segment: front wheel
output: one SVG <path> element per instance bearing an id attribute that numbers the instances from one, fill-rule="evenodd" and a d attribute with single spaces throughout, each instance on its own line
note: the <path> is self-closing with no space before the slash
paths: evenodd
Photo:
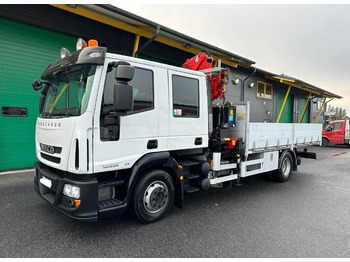
<path id="1" fill-rule="evenodd" d="M 172 179 L 170 175 L 166 172 L 162 170 L 154 170 L 146 172 L 137 184 L 134 191 L 132 201 L 132 207 L 134 215 L 143 223 L 151 223 L 161 219 L 170 211 L 173 205 L 174 199 L 174 184 Z"/>
<path id="2" fill-rule="evenodd" d="M 329 143 L 328 139 L 324 138 L 322 138 L 322 146 L 325 147 L 329 145 Z"/>
<path id="3" fill-rule="evenodd" d="M 273 179 L 280 182 L 284 182 L 288 181 L 292 173 L 293 165 L 293 159 L 290 153 L 289 152 L 285 152 L 284 154 L 283 152 L 279 160 L 279 166 L 277 170 L 273 171 L 272 175 Z"/>

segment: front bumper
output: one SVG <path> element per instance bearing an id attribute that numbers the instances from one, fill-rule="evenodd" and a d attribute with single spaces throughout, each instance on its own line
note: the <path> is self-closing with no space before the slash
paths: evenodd
<path id="1" fill-rule="evenodd" d="M 49 203 L 58 210 L 75 219 L 94 222 L 98 220 L 98 183 L 96 179 L 82 180 L 72 179 L 72 175 L 68 173 L 62 172 L 57 173 L 50 169 L 39 163 L 35 163 L 34 187 L 39 196 Z M 72 203 L 73 199 L 67 197 L 62 194 L 65 183 L 80 187 L 80 198 L 81 202 L 79 206 L 75 207 Z M 39 181 L 44 177 L 46 181 L 50 181 L 52 182 L 45 185 Z"/>

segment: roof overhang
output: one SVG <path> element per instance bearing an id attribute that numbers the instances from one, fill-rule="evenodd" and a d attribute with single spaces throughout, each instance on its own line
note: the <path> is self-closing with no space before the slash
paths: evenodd
<path id="1" fill-rule="evenodd" d="M 276 81 L 276 80 L 280 82 L 294 87 L 308 92 L 312 94 L 317 95 L 324 97 L 331 98 L 336 98 L 341 99 L 342 97 L 340 96 L 315 86 L 307 83 L 298 79 L 283 75 L 274 75 L 273 74 L 272 79 Z"/>
<path id="2" fill-rule="evenodd" d="M 206 50 L 211 53 L 216 61 L 220 59 L 222 64 L 229 66 L 236 67 L 239 65 L 250 66 L 256 62 L 230 52 L 201 41 L 185 35 L 166 27 L 111 5 L 103 4 L 81 4 L 77 5 L 55 4 L 51 4 L 53 6 L 78 15 L 100 22 L 134 34 L 137 36 L 148 38 L 152 38 L 155 34 L 156 28 L 159 27 L 159 35 L 153 40 L 196 55 L 200 50 Z"/>
<path id="3" fill-rule="evenodd" d="M 298 89 L 311 93 L 311 95 L 316 96 L 318 96 L 328 98 L 336 98 L 340 99 L 343 98 L 343 97 L 325 90 L 305 82 L 290 76 L 282 74 L 280 75 L 276 74 L 257 68 L 257 71 L 263 74 L 264 74 L 265 78 L 291 86 Z"/>

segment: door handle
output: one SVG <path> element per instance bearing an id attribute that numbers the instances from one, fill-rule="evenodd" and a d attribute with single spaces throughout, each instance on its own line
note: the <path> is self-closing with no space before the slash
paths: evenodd
<path id="1" fill-rule="evenodd" d="M 194 144 L 197 145 L 202 145 L 202 138 L 201 137 L 197 137 L 195 140 Z"/>
<path id="2" fill-rule="evenodd" d="M 147 144 L 147 149 L 156 149 L 158 146 L 158 140 L 149 140 Z"/>

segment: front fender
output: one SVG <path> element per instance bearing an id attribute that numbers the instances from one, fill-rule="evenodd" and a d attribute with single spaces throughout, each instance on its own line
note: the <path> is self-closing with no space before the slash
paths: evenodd
<path id="1" fill-rule="evenodd" d="M 128 185 L 127 202 L 129 203 L 130 200 L 132 196 L 132 193 L 138 180 L 146 170 L 151 168 L 154 167 L 158 167 L 162 166 L 167 163 L 168 160 L 170 156 L 170 152 L 156 152 L 158 153 L 154 153 L 148 154 L 144 156 L 137 161 L 132 168 L 130 178 Z"/>

